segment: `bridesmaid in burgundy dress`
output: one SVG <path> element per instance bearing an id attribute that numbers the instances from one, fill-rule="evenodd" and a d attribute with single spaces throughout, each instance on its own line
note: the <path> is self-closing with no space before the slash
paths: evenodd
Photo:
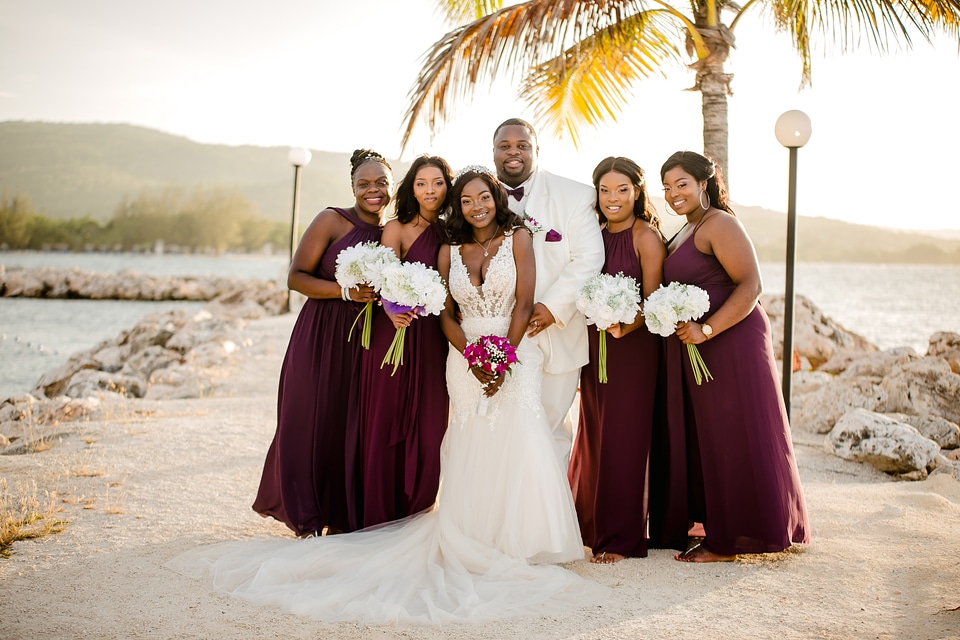
<path id="1" fill-rule="evenodd" d="M 676 335 L 666 338 L 668 413 L 674 424 L 685 424 L 687 440 L 690 519 L 704 524 L 705 540 L 676 557 L 689 562 L 732 561 L 737 554 L 775 552 L 809 541 L 809 523 L 773 353 L 769 320 L 758 302 L 762 284 L 754 247 L 742 225 L 728 207 L 722 177 L 710 158 L 687 151 L 674 153 L 660 169 L 667 204 L 688 222 L 668 244 L 669 255 L 664 263 L 664 281 L 692 284 L 708 291 L 711 309 L 697 322 L 679 323 Z M 696 385 L 684 344 L 696 344 L 714 380 Z"/>
<path id="2" fill-rule="evenodd" d="M 349 330 L 365 302 L 376 299 L 371 286 L 343 289 L 335 281 L 336 259 L 341 250 L 356 244 L 381 239 L 380 215 L 390 200 L 392 169 L 381 155 L 369 150 L 357 150 L 351 158 L 351 179 L 356 202 L 350 209 L 328 208 L 318 214 L 305 232 L 295 253 L 288 277 L 288 287 L 307 296 L 294 327 L 280 373 L 277 430 L 266 456 L 261 482 L 253 509 L 262 515 L 277 518 L 302 537 L 357 529 L 352 479 L 357 472 L 355 457 L 358 434 L 356 405 L 359 393 L 361 347 L 358 339 L 347 342 Z"/>
<path id="3" fill-rule="evenodd" d="M 361 431 L 360 452 L 363 494 L 362 523 L 366 527 L 401 518 L 433 506 L 437 494 L 440 472 L 440 446 L 447 426 L 448 406 L 445 371 L 448 346 L 437 316 L 419 317 L 412 313 L 392 315 L 383 309 L 374 318 L 370 350 L 363 353 L 361 373 L 360 419 Z M 436 269 L 438 252 L 445 236 L 438 216 L 446 210 L 452 183 L 452 172 L 446 161 L 436 156 L 417 157 L 396 190 L 396 218 L 385 225 L 381 243 L 392 248 L 404 262 L 417 262 Z M 402 364 L 393 375 L 393 366 L 380 367 L 397 328 L 407 326 Z"/>
<path id="4" fill-rule="evenodd" d="M 615 563 L 626 557 L 647 557 L 648 463 L 654 426 L 654 413 L 662 339 L 645 329 L 643 317 L 640 313 L 632 324 L 608 327 L 607 369 L 609 382 L 601 385 L 598 380 L 599 331 L 590 329 L 590 362 L 582 368 L 580 381 L 581 401 L 579 428 L 572 453 L 569 474 L 584 543 L 593 550 L 592 563 Z M 607 157 L 593 171 L 593 183 L 597 191 L 597 211 L 602 230 L 606 259 L 601 273 L 615 275 L 621 272 L 637 281 L 645 297 L 658 288 L 662 280 L 662 267 L 666 250 L 657 215 L 648 198 L 642 169 L 629 158 Z M 685 540 L 685 515 L 676 521 Z"/>

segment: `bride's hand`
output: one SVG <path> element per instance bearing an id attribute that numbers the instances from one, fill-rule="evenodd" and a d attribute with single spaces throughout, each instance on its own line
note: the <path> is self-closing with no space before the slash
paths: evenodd
<path id="1" fill-rule="evenodd" d="M 504 380 L 504 376 L 498 374 L 493 381 L 484 385 L 484 395 L 489 398 L 495 395 L 498 391 L 502 385 Z"/>
<path id="2" fill-rule="evenodd" d="M 469 369 L 480 383 L 485 386 L 494 381 L 498 376 L 494 373 L 488 372 L 477 366 L 474 366 Z"/>

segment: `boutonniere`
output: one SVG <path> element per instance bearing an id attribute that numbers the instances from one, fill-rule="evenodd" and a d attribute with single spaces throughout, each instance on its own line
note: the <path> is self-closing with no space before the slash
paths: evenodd
<path id="1" fill-rule="evenodd" d="M 531 232 L 535 235 L 545 230 L 542 224 L 534 218 L 525 212 L 522 217 L 525 224 Z"/>
<path id="2" fill-rule="evenodd" d="M 552 229 L 547 232 L 545 239 L 546 242 L 558 242 L 562 240 L 562 236 L 557 230 Z"/>

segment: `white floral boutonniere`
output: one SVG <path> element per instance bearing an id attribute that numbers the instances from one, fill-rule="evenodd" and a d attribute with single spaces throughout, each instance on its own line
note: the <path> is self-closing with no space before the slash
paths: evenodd
<path id="1" fill-rule="evenodd" d="M 525 224 L 531 232 L 535 235 L 544 231 L 544 228 L 542 224 L 530 215 L 524 211 L 522 217 Z"/>

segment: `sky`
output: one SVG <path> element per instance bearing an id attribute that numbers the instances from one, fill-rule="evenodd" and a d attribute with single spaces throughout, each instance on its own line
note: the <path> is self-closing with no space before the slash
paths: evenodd
<path id="1" fill-rule="evenodd" d="M 269 3 L 246 0 L 83 0 L 0 0 L 0 121 L 115 122 L 142 125 L 205 143 L 297 146 L 343 152 L 369 146 L 394 159 L 399 156 L 407 98 L 424 53 L 449 28 L 435 12 L 433 0 L 274 0 Z M 960 95 L 960 57 L 957 45 L 940 36 L 932 45 L 918 39 L 911 50 L 882 55 L 865 48 L 845 55 L 836 47 L 818 46 L 813 56 L 813 87 L 800 89 L 800 62 L 786 35 L 777 34 L 760 11 L 743 17 L 727 70 L 734 75 L 729 103 L 730 193 L 735 204 L 787 210 L 788 151 L 775 140 L 774 123 L 783 111 L 800 108 L 811 118 L 813 134 L 798 156 L 798 214 L 894 228 L 960 231 L 960 131 L 956 116 Z M 540 166 L 587 183 L 594 166 L 607 155 L 629 156 L 647 170 L 650 192 L 659 196 L 659 166 L 674 150 L 703 148 L 700 94 L 684 90 L 693 85 L 693 72 L 681 66 L 668 68 L 667 77 L 644 81 L 633 88 L 634 99 L 614 123 L 583 131 L 579 150 L 569 140 L 540 135 Z M 493 128 L 508 117 L 534 117 L 514 96 L 519 76 L 479 89 L 473 100 L 460 102 L 454 120 L 432 135 L 421 124 L 403 160 L 425 151 L 445 156 L 455 169 L 468 164 L 491 164 Z"/>

